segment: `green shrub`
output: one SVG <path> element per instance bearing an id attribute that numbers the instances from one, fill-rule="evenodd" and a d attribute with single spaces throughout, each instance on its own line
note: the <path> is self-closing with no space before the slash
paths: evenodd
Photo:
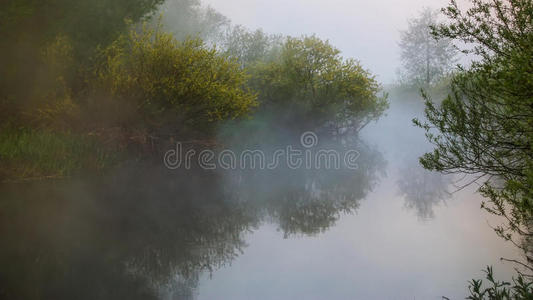
<path id="1" fill-rule="evenodd" d="M 118 114 L 126 115 L 120 120 L 127 126 L 143 126 L 153 132 L 163 128 L 189 128 L 208 130 L 219 121 L 246 116 L 255 105 L 255 95 L 245 88 L 247 76 L 237 63 L 219 55 L 216 50 L 207 48 L 201 40 L 188 40 L 180 43 L 169 34 L 161 32 L 159 28 L 153 29 L 144 26 L 140 31 L 133 30 L 128 34 L 121 37 L 101 53 L 101 63 L 96 71 L 96 91 L 104 91 L 105 97 L 100 97 L 95 100 L 101 108 L 112 107 Z M 106 99 L 102 106 L 101 99 Z"/>
<path id="2" fill-rule="evenodd" d="M 378 95 L 381 89 L 375 78 L 356 61 L 351 59 L 343 59 L 340 55 L 340 51 L 332 46 L 327 42 L 313 36 L 300 38 L 288 38 L 282 48 L 279 58 L 271 62 L 257 64 L 249 69 L 253 76 L 252 87 L 259 92 L 259 99 L 262 106 L 265 110 L 273 109 L 282 113 L 290 113 L 290 127 L 301 123 L 303 127 L 310 128 L 328 125 L 336 129 L 352 129 L 358 131 L 371 121 L 377 120 L 388 107 L 387 99 Z"/>

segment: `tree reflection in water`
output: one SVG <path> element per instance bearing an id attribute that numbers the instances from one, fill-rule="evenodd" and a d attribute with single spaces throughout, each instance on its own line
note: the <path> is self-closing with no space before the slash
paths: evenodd
<path id="1" fill-rule="evenodd" d="M 0 297 L 12 299 L 193 299 L 202 272 L 211 272 L 229 263 L 245 249 L 244 235 L 266 222 L 275 222 L 286 237 L 298 234 L 313 235 L 325 231 L 336 223 L 341 214 L 354 212 L 379 178 L 378 174 L 384 167 L 383 157 L 376 150 L 360 144 L 357 149 L 361 152 L 358 170 L 284 170 L 257 171 L 245 170 L 228 172 L 193 170 L 170 171 L 160 167 L 125 167 L 106 178 L 7 185 L 1 187 L 0 210 L 0 233 L 3 239 L 0 255 Z"/>
<path id="2" fill-rule="evenodd" d="M 405 203 L 405 207 L 416 212 L 417 216 L 421 219 L 429 219 L 434 218 L 434 207 L 444 202 L 452 196 L 448 189 L 452 183 L 451 177 L 438 173 L 425 170 L 416 160 L 412 162 L 408 162 L 400 169 L 399 174 L 400 179 L 398 179 L 397 184 L 399 190 L 399 194 L 404 197 Z"/>

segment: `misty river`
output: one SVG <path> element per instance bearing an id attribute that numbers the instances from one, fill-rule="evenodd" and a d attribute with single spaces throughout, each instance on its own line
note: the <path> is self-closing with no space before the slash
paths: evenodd
<path id="1" fill-rule="evenodd" d="M 498 237 L 490 227 L 500 224 L 499 220 L 480 209 L 481 196 L 475 193 L 476 185 L 460 189 L 466 179 L 426 172 L 418 162 L 418 157 L 432 148 L 425 140 L 423 131 L 413 126 L 411 119 L 422 114 L 423 104 L 418 100 L 401 99 L 393 94 L 387 116 L 367 126 L 353 144 L 348 144 L 360 153 L 355 170 L 252 170 L 225 172 L 218 170 L 170 170 L 159 164 L 128 163 L 103 177 L 6 184 L 0 186 L 1 237 L 0 259 L 3 293 L 27 299 L 405 299 L 463 299 L 467 293 L 467 283 L 473 276 L 482 277 L 481 268 L 492 264 L 500 278 L 511 278 L 513 266 L 499 261 L 500 257 L 515 257 L 518 251 Z"/>

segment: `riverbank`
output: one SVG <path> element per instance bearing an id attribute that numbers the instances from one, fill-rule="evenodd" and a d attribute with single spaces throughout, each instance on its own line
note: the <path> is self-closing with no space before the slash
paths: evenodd
<path id="1" fill-rule="evenodd" d="M 0 132 L 0 162 L 2 166 L 0 170 L 0 182 L 6 182 L 36 180 L 69 177 L 81 172 L 99 172 L 118 163 L 125 153 L 117 147 L 103 144 L 97 137 L 76 133 L 66 133 L 44 130 L 21 128 L 3 128 Z"/>

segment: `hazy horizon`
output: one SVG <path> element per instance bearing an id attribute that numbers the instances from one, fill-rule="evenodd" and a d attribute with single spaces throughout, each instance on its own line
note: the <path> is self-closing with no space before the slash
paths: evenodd
<path id="1" fill-rule="evenodd" d="M 443 7 L 450 1 L 446 0 L 413 0 L 403 1 L 400 6 L 399 1 L 387 0 L 379 0 L 371 2 L 364 1 L 334 0 L 326 2 L 318 0 L 304 0 L 287 1 L 275 0 L 266 2 L 254 0 L 203 0 L 202 3 L 212 7 L 229 18 L 233 24 L 239 24 L 255 30 L 260 28 L 269 33 L 278 33 L 293 36 L 309 35 L 315 34 L 321 38 L 328 40 L 341 51 L 343 56 L 359 60 L 363 66 L 377 76 L 378 81 L 384 84 L 389 84 L 394 82 L 396 78 L 396 71 L 400 66 L 400 62 L 398 42 L 400 38 L 400 31 L 407 27 L 407 20 L 417 16 L 424 6 L 436 9 Z M 347 30 L 338 30 L 345 27 Z"/>

